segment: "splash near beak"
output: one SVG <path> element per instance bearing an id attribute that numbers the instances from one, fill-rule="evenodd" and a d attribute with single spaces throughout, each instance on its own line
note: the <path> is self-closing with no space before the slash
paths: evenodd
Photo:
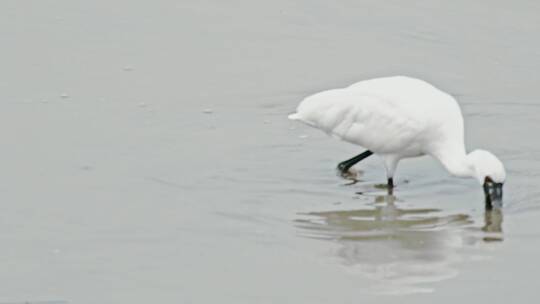
<path id="1" fill-rule="evenodd" d="M 503 188 L 503 183 L 496 183 L 492 181 L 489 177 L 486 177 L 483 187 L 485 195 L 486 210 L 490 210 L 494 208 L 502 208 Z"/>

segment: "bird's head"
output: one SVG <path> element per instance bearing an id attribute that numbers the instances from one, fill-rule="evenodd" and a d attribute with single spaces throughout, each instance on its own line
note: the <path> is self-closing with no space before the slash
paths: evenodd
<path id="1" fill-rule="evenodd" d="M 484 150 L 475 150 L 468 155 L 473 171 L 474 176 L 483 187 L 486 198 L 486 208 L 490 209 L 494 206 L 499 207 L 502 205 L 503 187 L 506 177 L 506 172 L 503 164 L 496 156 L 489 152 Z"/>

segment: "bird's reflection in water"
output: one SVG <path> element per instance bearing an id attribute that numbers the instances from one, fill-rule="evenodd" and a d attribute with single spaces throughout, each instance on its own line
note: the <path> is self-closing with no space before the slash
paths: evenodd
<path id="1" fill-rule="evenodd" d="M 499 242 L 503 241 L 502 227 L 503 217 L 503 213 L 501 208 L 495 208 L 490 210 L 486 210 L 484 214 L 484 224 L 479 231 L 473 228 L 468 230 L 474 233 L 471 238 L 473 243 L 480 239 L 487 243 L 488 242 Z"/>
<path id="2" fill-rule="evenodd" d="M 375 206 L 369 209 L 331 211 L 302 213 L 296 223 L 302 236 L 333 241 L 339 244 L 336 254 L 348 270 L 361 274 L 374 283 L 369 288 L 369 292 L 382 293 L 406 293 L 429 292 L 433 289 L 421 285 L 451 278 L 458 274 L 454 265 L 468 257 L 464 250 L 469 245 L 480 242 L 502 241 L 501 231 L 502 213 L 500 209 L 487 210 L 485 214 L 483 227 L 475 227 L 475 222 L 472 216 L 465 214 L 449 214 L 437 209 L 402 209 L 397 206 L 393 194 L 375 197 Z"/>

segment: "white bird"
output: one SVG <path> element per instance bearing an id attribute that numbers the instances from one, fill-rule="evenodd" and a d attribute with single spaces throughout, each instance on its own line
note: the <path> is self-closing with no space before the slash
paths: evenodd
<path id="1" fill-rule="evenodd" d="M 395 76 L 361 81 L 345 88 L 335 89 L 321 92 L 305 98 L 299 105 L 296 113 L 289 115 L 289 119 L 299 121 L 323 131 L 337 138 L 363 147 L 368 150 L 339 164 L 338 169 L 343 173 L 358 162 L 374 153 L 382 157 L 386 168 L 389 189 L 393 188 L 393 178 L 398 163 L 401 159 L 429 155 L 438 160 L 450 174 L 459 177 L 473 177 L 483 186 L 486 197 L 486 207 L 495 200 L 502 201 L 502 187 L 506 177 L 504 166 L 496 156 L 486 150 L 475 150 L 468 154 L 465 149 L 463 117 L 458 103 L 453 97 L 422 80 L 403 76 Z"/>

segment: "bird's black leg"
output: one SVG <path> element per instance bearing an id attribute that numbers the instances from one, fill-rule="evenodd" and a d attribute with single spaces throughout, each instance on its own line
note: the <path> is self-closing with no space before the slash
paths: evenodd
<path id="1" fill-rule="evenodd" d="M 345 173 L 353 166 L 357 163 L 373 154 L 374 153 L 369 150 L 367 150 L 362 153 L 350 159 L 344 161 L 338 164 L 337 168 L 341 173 Z"/>
<path id="2" fill-rule="evenodd" d="M 388 178 L 388 185 L 387 183 L 388 187 L 388 192 L 391 196 L 393 193 L 394 186 L 393 179 L 394 178 Z"/>

